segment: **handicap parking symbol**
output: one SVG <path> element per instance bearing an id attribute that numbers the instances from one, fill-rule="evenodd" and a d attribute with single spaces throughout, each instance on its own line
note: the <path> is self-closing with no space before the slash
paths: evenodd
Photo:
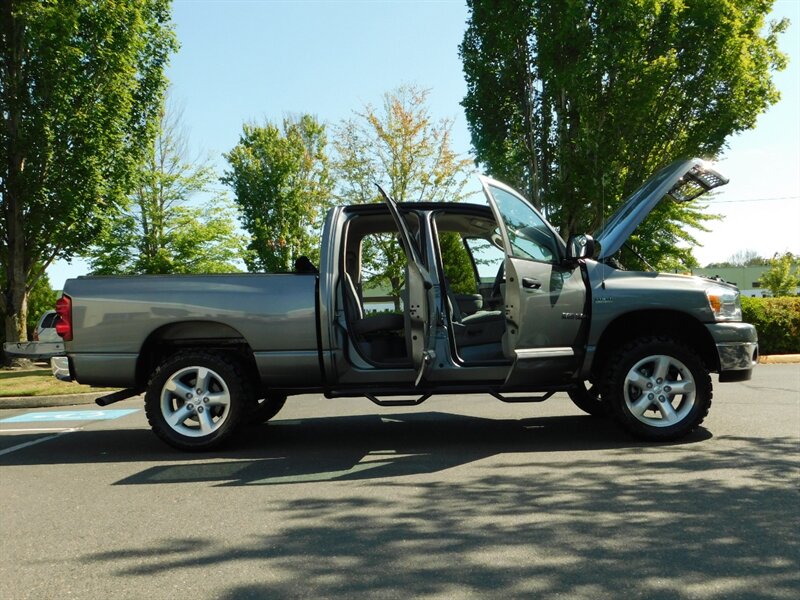
<path id="1" fill-rule="evenodd" d="M 82 421 L 111 420 L 119 418 L 138 411 L 138 409 L 116 409 L 114 410 L 85 410 L 63 411 L 48 411 L 27 413 L 0 420 L 0 423 L 20 423 L 43 422 L 66 421 Z"/>

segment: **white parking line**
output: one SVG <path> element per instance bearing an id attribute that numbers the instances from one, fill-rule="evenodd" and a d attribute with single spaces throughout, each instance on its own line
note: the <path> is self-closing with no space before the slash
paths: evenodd
<path id="1" fill-rule="evenodd" d="M 34 440 L 13 446 L 4 450 L 0 451 L 0 456 L 6 455 L 11 453 L 37 444 L 54 439 L 63 435 L 80 430 L 78 428 L 73 428 L 60 431 L 58 433 Z"/>

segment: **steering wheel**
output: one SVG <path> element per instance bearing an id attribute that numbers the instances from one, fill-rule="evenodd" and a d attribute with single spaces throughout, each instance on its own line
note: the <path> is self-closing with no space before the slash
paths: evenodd
<path id="1" fill-rule="evenodd" d="M 505 261 L 501 262 L 501 263 L 491 289 L 491 299 L 501 298 L 501 286 L 505 279 L 504 264 Z"/>

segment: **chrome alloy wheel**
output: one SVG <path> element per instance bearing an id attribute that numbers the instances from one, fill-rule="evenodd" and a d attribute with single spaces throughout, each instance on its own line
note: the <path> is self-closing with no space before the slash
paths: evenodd
<path id="1" fill-rule="evenodd" d="M 696 388 L 692 373 L 682 362 L 671 356 L 663 355 L 653 355 L 640 360 L 628 371 L 624 383 L 624 398 L 627 408 L 636 419 L 647 425 L 657 427 L 668 427 L 681 422 L 690 412 L 695 404 Z"/>
<path id="2" fill-rule="evenodd" d="M 199 437 L 206 436 L 218 430 L 227 419 L 230 413 L 231 394 L 227 384 L 215 371 L 201 366 L 190 366 L 178 370 L 167 379 L 160 393 L 160 408 L 166 423 L 176 432 L 187 437 Z"/>

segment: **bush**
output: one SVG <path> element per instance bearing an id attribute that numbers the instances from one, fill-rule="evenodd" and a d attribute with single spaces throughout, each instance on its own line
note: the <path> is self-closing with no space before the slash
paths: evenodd
<path id="1" fill-rule="evenodd" d="M 743 320 L 754 325 L 757 329 L 759 341 L 759 350 L 761 354 L 777 354 L 800 353 L 800 297 L 760 298 L 742 297 Z"/>

